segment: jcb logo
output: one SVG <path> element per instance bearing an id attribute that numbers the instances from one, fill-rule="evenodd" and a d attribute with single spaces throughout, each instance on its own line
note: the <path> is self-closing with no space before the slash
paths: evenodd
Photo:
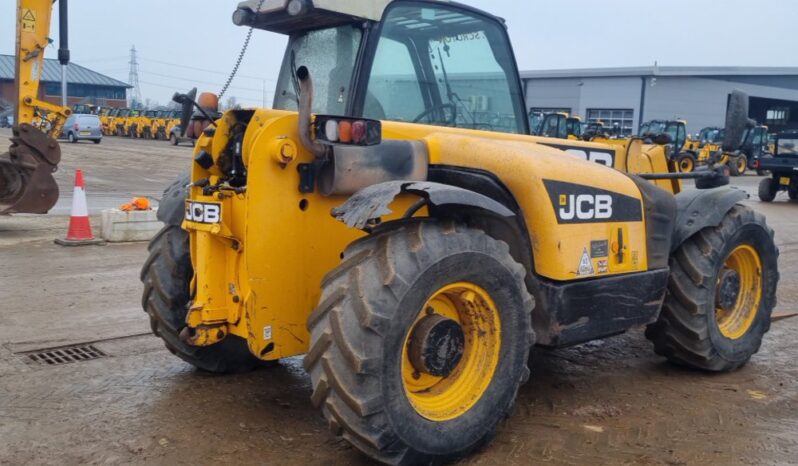
<path id="1" fill-rule="evenodd" d="M 640 199 L 627 195 L 590 186 L 555 180 L 544 179 L 543 182 L 549 195 L 553 209 L 553 214 L 559 224 L 598 223 L 636 221 L 642 221 L 642 205 Z"/>
<path id="2" fill-rule="evenodd" d="M 614 167 L 614 159 L 613 154 L 608 152 L 594 151 L 587 149 L 567 149 L 566 152 L 580 157 L 587 161 L 596 163 L 610 167 Z"/>
<path id="3" fill-rule="evenodd" d="M 221 219 L 221 205 L 213 203 L 187 202 L 185 218 L 188 221 L 209 224 L 213 224 L 220 223 Z"/>
<path id="4" fill-rule="evenodd" d="M 603 194 L 595 195 L 588 194 L 570 195 L 561 194 L 559 197 L 560 202 L 559 215 L 561 220 L 606 220 L 612 218 L 613 212 L 612 206 L 613 202 L 612 196 Z"/>

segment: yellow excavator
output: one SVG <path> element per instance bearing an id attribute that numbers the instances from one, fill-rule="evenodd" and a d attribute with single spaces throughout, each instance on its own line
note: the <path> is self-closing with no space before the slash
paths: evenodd
<path id="1" fill-rule="evenodd" d="M 0 215 L 16 213 L 46 213 L 57 202 L 59 191 L 53 175 L 62 157 L 57 139 L 67 118 L 73 112 L 68 107 L 52 104 L 39 99 L 39 86 L 44 64 L 44 52 L 50 41 L 49 35 L 53 0 L 18 0 L 16 21 L 15 78 L 16 95 L 13 134 L 9 151 L 0 154 Z M 59 0 L 60 39 L 58 56 L 64 73 L 69 60 L 67 37 L 67 0 Z M 46 124 L 35 126 L 35 122 L 45 120 Z"/>

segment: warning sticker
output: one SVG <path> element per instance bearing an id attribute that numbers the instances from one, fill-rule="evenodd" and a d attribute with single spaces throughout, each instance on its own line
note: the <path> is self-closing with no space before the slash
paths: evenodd
<path id="1" fill-rule="evenodd" d="M 597 262 L 598 273 L 600 274 L 604 274 L 609 272 L 608 261 L 609 260 L 603 259 Z"/>
<path id="2" fill-rule="evenodd" d="M 577 275 L 581 276 L 594 274 L 594 270 L 590 256 L 588 252 L 587 248 L 584 248 L 583 252 L 577 272 Z"/>
<path id="3" fill-rule="evenodd" d="M 36 32 L 36 15 L 34 11 L 30 9 L 24 9 L 20 20 L 21 28 L 22 32 Z"/>

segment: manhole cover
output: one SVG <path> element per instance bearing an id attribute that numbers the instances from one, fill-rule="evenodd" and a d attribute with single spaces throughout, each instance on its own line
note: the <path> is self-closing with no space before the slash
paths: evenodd
<path id="1" fill-rule="evenodd" d="M 58 365 L 101 358 L 107 355 L 92 345 L 79 345 L 73 346 L 40 350 L 22 353 L 25 357 L 27 362 L 42 365 Z"/>

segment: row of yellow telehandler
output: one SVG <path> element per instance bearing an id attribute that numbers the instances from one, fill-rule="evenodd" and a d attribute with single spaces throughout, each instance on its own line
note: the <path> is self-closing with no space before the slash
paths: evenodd
<path id="1" fill-rule="evenodd" d="M 101 107 L 98 111 L 104 136 L 117 136 L 135 138 L 167 140 L 173 128 L 179 124 L 179 112 L 174 110 L 141 110 L 125 108 L 113 108 Z"/>

